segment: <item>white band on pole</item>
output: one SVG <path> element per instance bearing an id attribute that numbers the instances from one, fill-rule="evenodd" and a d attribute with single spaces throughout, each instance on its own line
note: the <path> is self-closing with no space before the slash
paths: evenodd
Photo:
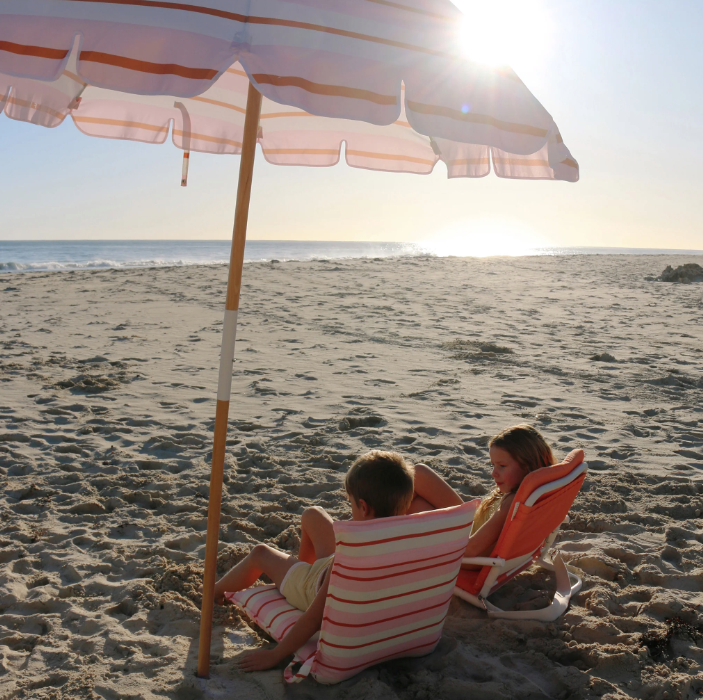
<path id="1" fill-rule="evenodd" d="M 235 342 L 237 325 L 237 310 L 225 310 L 222 339 L 217 398 L 220 401 L 230 401 L 232 378 L 232 369 L 234 357 Z"/>

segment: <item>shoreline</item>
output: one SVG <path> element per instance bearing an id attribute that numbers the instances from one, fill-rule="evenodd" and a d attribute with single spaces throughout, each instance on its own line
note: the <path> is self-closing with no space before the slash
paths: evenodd
<path id="1" fill-rule="evenodd" d="M 330 258 L 317 258 L 302 260 L 297 259 L 245 260 L 243 264 L 248 266 L 258 264 L 265 265 L 295 263 L 341 263 L 357 261 L 376 261 L 380 260 L 397 261 L 408 259 L 423 261 L 433 259 L 442 259 L 498 261 L 549 257 L 553 258 L 592 257 L 607 257 L 611 255 L 620 255 L 630 257 L 645 257 L 652 258 L 657 257 L 668 258 L 676 257 L 667 253 L 636 254 L 626 253 L 619 254 L 589 253 L 564 255 L 556 254 L 526 255 L 502 255 L 473 257 L 469 256 L 442 256 L 430 254 L 424 255 L 406 255 L 378 257 Z M 198 262 L 196 263 L 170 264 L 160 265 L 156 264 L 91 267 L 78 267 L 70 269 L 46 269 L 0 270 L 0 275 L 23 274 L 91 272 L 131 270 L 170 270 L 179 269 L 229 267 L 229 262 L 218 262 L 206 263 Z M 677 257 L 685 258 L 692 257 L 691 253 Z"/>

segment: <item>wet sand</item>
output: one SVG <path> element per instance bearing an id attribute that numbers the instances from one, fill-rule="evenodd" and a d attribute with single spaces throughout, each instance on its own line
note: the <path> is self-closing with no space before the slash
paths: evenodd
<path id="1" fill-rule="evenodd" d="M 582 446 L 592 469 L 559 541 L 566 560 L 583 574 L 584 587 L 565 616 L 553 624 L 492 621 L 465 603 L 454 600 L 439 649 L 428 658 L 384 664 L 338 686 L 323 687 L 310 680 L 286 689 L 280 669 L 245 676 L 235 670 L 236 654 L 264 640 L 232 607 L 217 608 L 211 680 L 195 679 L 199 612 L 197 591 L 204 552 L 209 469 L 226 268 L 202 267 L 1 275 L 0 288 L 0 698 L 326 698 L 341 699 L 566 698 L 694 698 L 703 684 L 703 646 L 679 630 L 660 656 L 641 646 L 642 635 L 662 635 L 671 617 L 703 625 L 703 287 L 654 281 L 664 268 L 692 261 L 676 256 L 582 256 L 499 259 L 397 259 L 246 265 L 235 363 L 221 531 L 220 570 L 226 569 L 258 541 L 296 552 L 300 512 L 309 505 L 322 505 L 338 518 L 350 517 L 341 482 L 352 459 L 370 448 L 390 448 L 435 467 L 466 498 L 484 495 L 492 488 L 485 443 L 502 426 L 529 421 L 544 433 L 560 456 Z M 493 598 L 526 609 L 545 604 L 554 584 L 547 573 L 529 569 Z"/>

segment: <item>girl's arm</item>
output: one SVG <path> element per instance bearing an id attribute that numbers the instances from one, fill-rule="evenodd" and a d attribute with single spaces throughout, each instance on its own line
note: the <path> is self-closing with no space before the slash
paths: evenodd
<path id="1" fill-rule="evenodd" d="M 277 665 L 284 659 L 293 654 L 307 642 L 321 627 L 326 598 L 329 585 L 329 577 L 330 567 L 327 571 L 322 584 L 313 602 L 309 608 L 297 621 L 279 644 L 274 649 L 261 649 L 246 653 L 238 662 L 238 667 L 245 671 L 259 671 L 268 669 Z"/>
<path id="2" fill-rule="evenodd" d="M 482 527 L 470 537 L 464 556 L 468 557 L 483 556 L 489 556 L 498 540 L 511 510 L 514 498 L 514 494 L 509 494 L 503 497 L 500 507 Z M 462 568 L 469 569 L 482 568 L 475 565 L 462 564 Z"/>
<path id="3" fill-rule="evenodd" d="M 416 464 L 415 469 L 414 486 L 415 496 L 408 512 L 413 513 L 429 510 L 461 505 L 463 500 L 456 491 L 428 466 L 423 464 Z"/>

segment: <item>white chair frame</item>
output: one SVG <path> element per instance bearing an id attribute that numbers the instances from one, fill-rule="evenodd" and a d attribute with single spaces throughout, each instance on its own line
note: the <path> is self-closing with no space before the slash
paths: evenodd
<path id="1" fill-rule="evenodd" d="M 454 594 L 477 607 L 485 609 L 489 617 L 522 620 L 554 621 L 565 612 L 569 604 L 571 596 L 576 594 L 582 587 L 582 581 L 578 576 L 568 571 L 561 557 L 558 553 L 550 561 L 544 558 L 552 546 L 560 528 L 559 525 L 547 538 L 536 559 L 533 558 L 534 552 L 509 560 L 490 557 L 464 557 L 461 563 L 482 566 L 490 566 L 491 569 L 478 595 L 471 594 L 458 587 L 454 588 Z M 518 611 L 506 611 L 496 606 L 486 599 L 504 584 L 495 585 L 496 580 L 503 574 L 515 574 L 534 563 L 556 573 L 556 591 L 550 604 L 543 609 Z M 588 464 L 584 462 L 566 476 L 537 488 L 525 501 L 525 506 L 532 506 L 541 497 L 571 483 L 588 469 Z M 520 504 L 516 502 L 511 515 L 511 521 L 515 516 Z M 562 524 L 569 522 L 568 515 Z"/>

